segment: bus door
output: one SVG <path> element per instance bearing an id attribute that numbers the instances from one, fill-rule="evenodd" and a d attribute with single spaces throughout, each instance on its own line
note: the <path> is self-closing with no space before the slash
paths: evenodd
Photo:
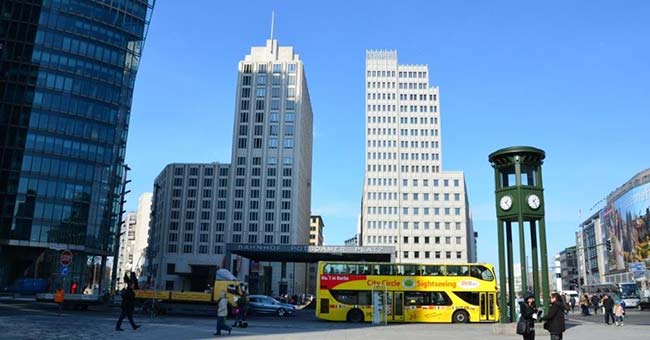
<path id="1" fill-rule="evenodd" d="M 404 293 L 402 292 L 393 292 L 393 297 L 392 316 L 392 320 L 395 321 L 404 321 Z"/>
<path id="2" fill-rule="evenodd" d="M 481 292 L 479 294 L 480 316 L 480 321 L 495 321 L 495 316 L 496 318 L 495 312 L 496 294 L 493 292 Z"/>
<path id="3" fill-rule="evenodd" d="M 488 319 L 488 301 L 487 297 L 488 293 L 484 292 L 480 292 L 479 294 L 479 298 L 480 316 L 479 321 L 487 321 Z"/>
<path id="4" fill-rule="evenodd" d="M 497 296 L 495 292 L 492 292 L 488 293 L 488 319 L 493 321 L 497 321 L 497 316 L 496 312 L 497 304 Z"/>

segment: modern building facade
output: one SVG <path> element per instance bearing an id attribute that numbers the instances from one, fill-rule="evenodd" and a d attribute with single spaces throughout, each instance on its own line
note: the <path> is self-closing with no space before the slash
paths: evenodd
<path id="1" fill-rule="evenodd" d="M 241 280 L 248 281 L 250 292 L 273 295 L 305 292 L 305 282 L 308 278 L 305 264 L 253 262 L 235 255 L 227 264 L 224 255 L 225 244 L 309 245 L 310 237 L 311 182 L 312 164 L 312 110 L 303 63 L 292 47 L 279 46 L 277 40 L 267 40 L 266 46 L 252 47 L 249 55 L 239 62 L 231 164 L 169 164 L 156 179 L 151 223 L 148 273 L 152 272 L 153 280 L 159 289 L 203 290 L 212 278 L 217 267 L 225 267 Z"/>
<path id="2" fill-rule="evenodd" d="M 146 249 L 148 240 L 148 236 L 151 208 L 152 193 L 143 193 L 138 200 L 138 206 L 136 211 L 129 212 L 126 214 L 120 230 L 120 245 L 117 264 L 118 263 L 116 279 L 117 281 L 117 288 L 120 289 L 124 287 L 124 275 L 133 272 L 139 280 L 143 275 L 144 266 L 146 258 Z"/>
<path id="3" fill-rule="evenodd" d="M 580 228 L 576 235 L 577 239 L 578 264 L 582 284 L 637 282 L 647 291 L 650 287 L 650 274 L 648 270 L 650 266 L 650 168 L 637 174 L 624 184 L 608 195 L 605 206 L 580 224 Z M 641 270 L 632 270 L 633 267 Z"/>
<path id="4" fill-rule="evenodd" d="M 250 52 L 238 65 L 235 119 L 233 128 L 232 175 L 229 221 L 231 229 L 227 241 L 234 243 L 308 245 L 311 199 L 313 117 L 304 64 L 291 46 L 279 46 L 277 39 L 266 40 L 266 46 L 252 47 Z M 266 293 L 277 294 L 296 291 L 295 285 L 304 280 L 304 273 L 294 273 L 294 266 L 284 269 L 284 265 L 276 263 L 266 267 L 257 265 L 252 266 L 250 275 L 258 282 L 270 282 L 272 286 L 263 288 Z M 251 291 L 255 291 L 257 287 L 251 287 Z"/>
<path id="5" fill-rule="evenodd" d="M 182 163 L 174 163 L 166 166 L 155 180 L 151 222 L 149 234 L 150 256 L 145 273 L 152 275 L 149 281 L 154 283 L 157 289 L 174 290 L 202 291 L 213 283 L 217 267 L 223 266 L 225 244 L 231 230 L 227 228 L 228 190 L 231 175 L 229 164 L 211 163 L 204 164 Z"/>
<path id="6" fill-rule="evenodd" d="M 325 225 L 321 216 L 319 215 L 312 215 L 310 218 L 310 239 L 309 244 L 316 246 L 322 246 L 324 241 L 323 229 Z"/>
<path id="7" fill-rule="evenodd" d="M 147 192 L 140 195 L 138 199 L 138 205 L 136 213 L 136 222 L 135 239 L 133 247 L 134 261 L 131 270 L 134 271 L 139 279 L 145 274 L 144 269 L 146 258 L 146 252 L 148 245 L 148 237 L 151 215 L 151 210 L 153 194 L 152 192 Z"/>
<path id="8" fill-rule="evenodd" d="M 556 286 L 559 291 L 570 290 L 577 290 L 579 282 L 577 262 L 577 255 L 576 248 L 575 246 L 569 247 L 556 254 L 555 259 Z"/>
<path id="9" fill-rule="evenodd" d="M 130 273 L 133 266 L 134 248 L 136 231 L 137 217 L 136 212 L 127 212 L 120 228 L 120 245 L 118 254 L 116 279 L 117 283 L 116 285 L 117 289 L 121 289 L 125 287 L 124 274 L 126 273 Z"/>
<path id="10" fill-rule="evenodd" d="M 397 248 L 396 261 L 401 262 L 430 263 L 435 262 L 464 262 L 476 260 L 475 241 L 463 172 L 442 171 L 442 137 L 440 123 L 439 89 L 429 85 L 428 65 L 399 65 L 396 51 L 366 51 L 366 164 L 362 208 L 360 243 L 364 245 L 391 245 Z"/>
<path id="11" fill-rule="evenodd" d="M 356 234 L 351 238 L 347 239 L 344 241 L 344 245 L 349 246 L 355 246 L 360 245 L 359 241 L 359 237 L 358 234 Z"/>
<path id="12" fill-rule="evenodd" d="M 112 255 L 115 233 L 120 223 L 119 206 L 121 186 L 124 174 L 124 158 L 135 79 L 154 0 L 27 1 L 5 0 L 0 3 L 0 83 L 0 200 L 0 287 L 6 287 L 17 279 L 40 280 L 52 289 L 58 284 L 84 286 L 93 274 L 86 264 L 90 256 L 101 256 L 103 271 L 106 257 Z M 74 257 L 67 276 L 60 275 L 59 252 L 64 249 L 72 250 Z"/>
<path id="13" fill-rule="evenodd" d="M 605 282 L 606 264 L 607 259 L 606 238 L 600 219 L 600 212 L 597 212 L 581 223 L 579 231 L 576 234 L 576 245 L 578 269 L 578 286 L 599 284 Z"/>

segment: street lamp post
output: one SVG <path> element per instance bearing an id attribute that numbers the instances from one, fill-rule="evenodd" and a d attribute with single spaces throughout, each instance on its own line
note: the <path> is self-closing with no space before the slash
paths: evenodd
<path id="1" fill-rule="evenodd" d="M 114 292 L 116 291 L 117 276 L 117 266 L 119 254 L 120 241 L 120 237 L 125 232 L 121 232 L 122 217 L 125 211 L 124 210 L 125 196 L 131 191 L 126 189 L 126 185 L 132 181 L 127 179 L 127 175 L 131 168 L 126 164 L 123 165 L 124 171 L 123 179 L 120 197 L 120 208 L 117 220 L 117 230 L 115 234 L 113 257 L 113 263 L 111 279 L 111 291 Z"/>

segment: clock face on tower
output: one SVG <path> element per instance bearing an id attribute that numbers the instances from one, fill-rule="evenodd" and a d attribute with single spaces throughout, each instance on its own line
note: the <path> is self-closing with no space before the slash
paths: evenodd
<path id="1" fill-rule="evenodd" d="M 507 211 L 511 209 L 513 201 L 512 202 L 512 197 L 508 195 L 504 195 L 500 200 L 500 206 L 503 211 Z"/>
<path id="2" fill-rule="evenodd" d="M 541 200 L 540 199 L 537 195 L 533 194 L 532 194 L 527 197 L 527 202 L 530 208 L 535 210 L 539 208 L 541 204 Z"/>

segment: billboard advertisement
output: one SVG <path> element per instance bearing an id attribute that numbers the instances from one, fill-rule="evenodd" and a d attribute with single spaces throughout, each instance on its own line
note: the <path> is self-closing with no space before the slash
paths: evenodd
<path id="1" fill-rule="evenodd" d="M 608 273 L 623 272 L 628 272 L 628 264 L 635 263 L 644 263 L 646 268 L 650 268 L 650 183 L 645 183 L 630 190 L 615 200 L 609 201 L 604 209 L 602 209 L 600 218 L 606 235 L 605 241 L 608 248 L 608 262 L 607 269 Z"/>

